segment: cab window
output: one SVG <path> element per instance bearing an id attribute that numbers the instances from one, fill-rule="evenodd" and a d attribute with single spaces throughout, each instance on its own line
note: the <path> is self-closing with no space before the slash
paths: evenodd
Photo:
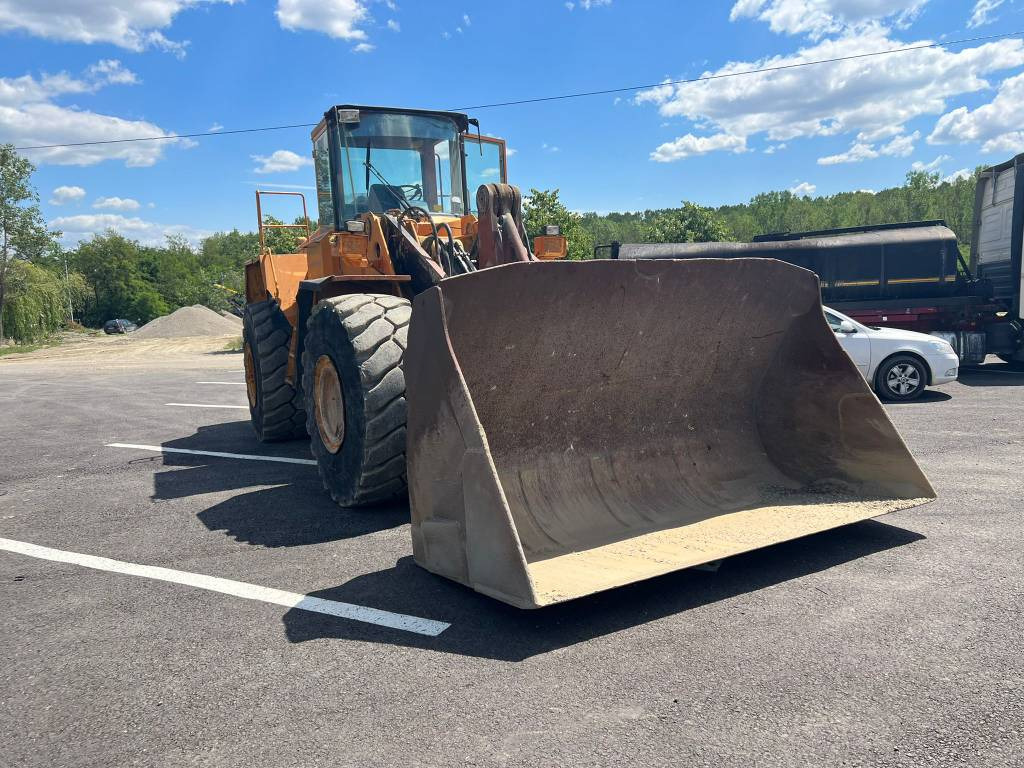
<path id="1" fill-rule="evenodd" d="M 313 142 L 313 154 L 316 183 L 318 214 L 319 222 L 323 225 L 334 221 L 333 202 L 331 188 L 331 177 L 329 161 L 328 134 L 324 130 Z"/>
<path id="2" fill-rule="evenodd" d="M 477 189 L 482 185 L 496 183 L 507 183 L 507 174 L 505 164 L 505 147 L 503 141 L 487 137 L 480 137 L 465 135 L 464 140 L 469 208 L 473 213 L 477 213 L 476 196 Z"/>

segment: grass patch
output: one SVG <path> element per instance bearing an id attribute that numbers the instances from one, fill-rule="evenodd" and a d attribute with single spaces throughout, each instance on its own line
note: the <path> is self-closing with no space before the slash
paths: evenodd
<path id="1" fill-rule="evenodd" d="M 241 335 L 229 341 L 223 349 L 229 352 L 241 352 L 243 349 L 243 341 Z"/>
<path id="2" fill-rule="evenodd" d="M 15 354 L 20 354 L 34 351 L 43 348 L 55 346 L 60 344 L 60 339 L 49 339 L 41 342 L 26 344 L 17 344 L 5 346 L 0 346 L 0 356 L 5 356 Z"/>

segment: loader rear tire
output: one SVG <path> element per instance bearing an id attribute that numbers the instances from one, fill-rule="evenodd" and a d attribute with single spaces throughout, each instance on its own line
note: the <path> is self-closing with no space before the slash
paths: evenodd
<path id="1" fill-rule="evenodd" d="M 323 483 L 335 502 L 342 507 L 373 505 L 406 496 L 406 406 L 403 364 L 411 306 L 406 299 L 380 294 L 351 294 L 320 301 L 308 322 L 303 355 L 303 384 L 308 433 Z"/>
<path id="2" fill-rule="evenodd" d="M 297 439 L 305 436 L 305 418 L 301 395 L 286 379 L 292 327 L 275 300 L 270 300 L 246 305 L 243 317 L 243 348 L 248 400 L 252 426 L 260 442 L 273 442 Z"/>

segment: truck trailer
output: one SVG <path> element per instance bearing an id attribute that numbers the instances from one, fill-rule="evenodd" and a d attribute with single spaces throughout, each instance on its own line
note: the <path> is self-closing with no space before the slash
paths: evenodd
<path id="1" fill-rule="evenodd" d="M 972 242 L 969 260 L 961 257 L 955 233 L 940 220 L 886 224 L 813 231 L 756 235 L 751 243 L 677 243 L 637 244 L 615 243 L 595 249 L 597 257 L 607 248 L 614 259 L 683 259 L 709 256 L 774 258 L 809 269 L 818 275 L 824 303 L 864 324 L 901 328 L 937 335 L 952 344 L 964 365 L 979 365 L 990 353 L 1013 365 L 1024 367 L 1024 323 L 1021 312 L 1022 275 L 1021 254 L 1024 238 L 1024 153 L 1009 161 L 986 169 L 979 176 L 974 209 Z"/>

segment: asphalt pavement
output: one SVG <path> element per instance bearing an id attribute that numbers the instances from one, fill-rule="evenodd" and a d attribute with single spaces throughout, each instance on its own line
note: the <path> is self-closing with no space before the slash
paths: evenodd
<path id="1" fill-rule="evenodd" d="M 0 365 L 0 538 L 68 555 L 65 561 L 0 549 L 0 765 L 5 766 L 774 766 L 1009 766 L 1024 763 L 1024 586 L 1024 470 L 1024 375 L 995 364 L 888 411 L 940 495 L 932 504 L 729 559 L 716 572 L 686 571 L 535 612 L 513 609 L 420 569 L 412 560 L 407 506 L 365 511 L 339 510 L 324 493 L 313 465 L 194 454 L 188 450 L 308 460 L 302 442 L 260 446 L 248 426 L 240 355 L 197 355 L 174 366 Z M 434 635 L 310 609 L 339 605 L 449 625 Z M 82 564 L 74 555 L 166 569 L 169 579 Z M 263 598 L 275 589 L 286 595 L 281 604 Z M 292 608 L 287 594 L 307 599 Z"/>

